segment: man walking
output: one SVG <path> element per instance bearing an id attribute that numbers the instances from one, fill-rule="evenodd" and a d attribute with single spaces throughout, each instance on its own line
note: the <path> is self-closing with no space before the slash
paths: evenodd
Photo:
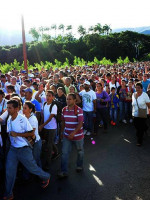
<path id="1" fill-rule="evenodd" d="M 83 128 L 83 112 L 81 108 L 76 105 L 75 106 L 76 99 L 76 95 L 71 93 L 70 92 L 67 96 L 67 106 L 63 109 L 62 114 L 62 127 L 61 132 L 63 136 L 63 145 L 62 149 L 61 166 L 61 171 L 58 175 L 59 178 L 64 178 L 68 176 L 68 164 L 70 151 L 73 144 L 76 146 L 77 152 L 77 157 L 76 168 L 77 172 L 79 172 L 83 170 L 83 160 L 84 152 L 83 145 L 84 141 Z"/>

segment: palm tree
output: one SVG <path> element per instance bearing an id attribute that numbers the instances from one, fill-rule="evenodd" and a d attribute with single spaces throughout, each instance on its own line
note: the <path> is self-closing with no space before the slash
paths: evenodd
<path id="1" fill-rule="evenodd" d="M 72 30 L 72 25 L 68 25 L 66 28 L 67 32 L 68 31 Z"/>
<path id="2" fill-rule="evenodd" d="M 109 31 L 111 31 L 110 25 L 105 24 L 103 27 L 104 34 L 105 32 L 107 36 L 109 33 Z"/>
<path id="3" fill-rule="evenodd" d="M 58 25 L 54 24 L 51 26 L 52 27 L 50 28 L 55 30 L 55 37 L 56 39 L 56 34 L 57 26 Z"/>
<path id="4" fill-rule="evenodd" d="M 88 29 L 88 32 L 93 32 L 94 31 L 94 27 L 92 26 L 91 25 Z"/>
<path id="5" fill-rule="evenodd" d="M 78 33 L 82 36 L 84 36 L 86 34 L 86 30 L 81 24 L 78 28 Z"/>
<path id="6" fill-rule="evenodd" d="M 58 28 L 60 31 L 61 29 L 64 37 L 64 30 L 65 26 L 62 24 L 60 24 Z"/>
<path id="7" fill-rule="evenodd" d="M 100 34 L 102 33 L 102 27 L 100 23 L 98 23 L 98 24 L 94 26 L 94 32 Z"/>
<path id="8" fill-rule="evenodd" d="M 37 31 L 35 27 L 34 27 L 29 30 L 29 34 L 31 34 L 34 40 L 38 41 L 38 40 L 40 36 L 39 32 Z"/>
<path id="9" fill-rule="evenodd" d="M 41 36 L 43 37 L 44 27 L 42 25 L 40 28 L 39 26 L 39 30 L 38 28 L 39 32 L 41 32 Z"/>

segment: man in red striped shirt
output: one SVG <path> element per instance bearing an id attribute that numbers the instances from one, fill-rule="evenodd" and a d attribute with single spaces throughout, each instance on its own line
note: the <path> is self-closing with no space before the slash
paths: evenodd
<path id="1" fill-rule="evenodd" d="M 79 172 L 83 170 L 83 161 L 84 151 L 83 146 L 84 142 L 83 127 L 83 110 L 75 104 L 76 100 L 76 95 L 71 93 L 67 95 L 67 106 L 63 109 L 62 114 L 62 125 L 61 132 L 63 136 L 62 156 L 61 159 L 61 171 L 58 175 L 59 178 L 64 178 L 68 176 L 68 165 L 69 155 L 73 144 L 75 144 L 77 150 L 77 154 L 76 171 Z"/>

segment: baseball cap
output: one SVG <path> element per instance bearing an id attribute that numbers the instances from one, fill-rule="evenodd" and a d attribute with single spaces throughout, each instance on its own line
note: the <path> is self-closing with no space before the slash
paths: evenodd
<path id="1" fill-rule="evenodd" d="M 90 82 L 86 80 L 84 83 L 84 84 L 89 85 L 90 85 Z"/>
<path id="2" fill-rule="evenodd" d="M 33 93 L 32 89 L 31 88 L 27 88 L 23 90 L 25 91 L 23 92 L 28 92 Z"/>

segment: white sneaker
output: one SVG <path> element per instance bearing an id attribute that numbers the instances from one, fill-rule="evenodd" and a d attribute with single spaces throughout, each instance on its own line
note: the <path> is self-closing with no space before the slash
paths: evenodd
<path id="1" fill-rule="evenodd" d="M 91 131 L 90 133 L 89 131 L 85 134 L 89 136 L 90 134 L 91 136 Z"/>
<path id="2" fill-rule="evenodd" d="M 83 132 L 84 136 L 87 132 L 87 130 L 84 130 Z"/>
<path id="3" fill-rule="evenodd" d="M 134 122 L 133 121 L 133 119 L 130 119 L 130 123 Z"/>
<path id="4" fill-rule="evenodd" d="M 124 123 L 127 124 L 127 121 L 125 119 L 121 121 Z"/>

